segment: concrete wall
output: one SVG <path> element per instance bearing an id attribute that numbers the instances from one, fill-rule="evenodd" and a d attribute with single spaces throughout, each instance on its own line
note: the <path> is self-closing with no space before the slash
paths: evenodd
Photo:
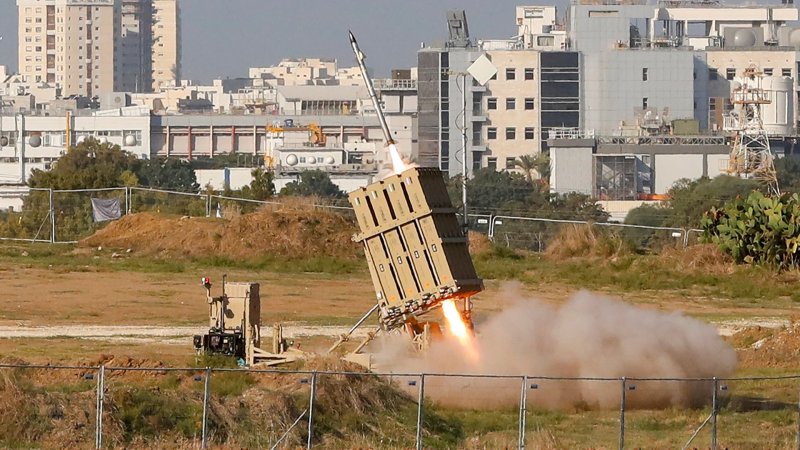
<path id="1" fill-rule="evenodd" d="M 685 155 L 655 155 L 655 193 L 660 194 L 664 194 L 673 186 L 675 182 L 682 178 L 695 179 L 703 177 L 704 155 Z"/>
<path id="2" fill-rule="evenodd" d="M 551 176 L 550 181 L 551 192 L 562 194 L 573 192 L 577 192 L 585 194 L 593 194 L 593 181 L 594 163 L 591 147 L 579 148 L 574 148 L 550 147 L 551 167 Z"/>
<path id="3" fill-rule="evenodd" d="M 681 50 L 620 50 L 605 52 L 584 54 L 584 88 L 585 128 L 592 129 L 602 134 L 613 134 L 617 132 L 622 122 L 635 125 L 637 112 L 642 110 L 645 105 L 660 113 L 665 108 L 669 108 L 669 118 L 673 119 L 694 118 L 694 100 L 692 90 L 694 79 L 694 62 L 692 52 Z"/>

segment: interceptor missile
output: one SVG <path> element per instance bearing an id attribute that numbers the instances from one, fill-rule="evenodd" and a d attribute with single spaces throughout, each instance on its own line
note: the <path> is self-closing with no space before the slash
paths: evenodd
<path id="1" fill-rule="evenodd" d="M 372 81 L 369 77 L 365 63 L 366 56 L 360 50 L 355 37 L 351 31 L 349 31 L 349 36 L 351 45 L 356 57 L 360 70 L 362 76 L 378 116 L 382 130 L 388 146 L 395 143 L 393 139 L 375 91 Z"/>

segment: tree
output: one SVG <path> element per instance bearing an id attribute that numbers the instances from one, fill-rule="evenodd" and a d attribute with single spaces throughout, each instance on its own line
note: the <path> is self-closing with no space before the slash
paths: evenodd
<path id="1" fill-rule="evenodd" d="M 289 183 L 281 190 L 280 194 L 288 196 L 315 196 L 329 198 L 346 198 L 345 194 L 337 185 L 332 182 L 328 173 L 321 170 L 307 170 L 300 173 L 299 180 L 293 181 Z"/>
<path id="2" fill-rule="evenodd" d="M 532 183 L 533 179 L 533 172 L 536 170 L 535 165 L 535 157 L 531 155 L 524 155 L 520 156 L 515 160 L 514 165 L 522 171 L 526 178 L 529 183 Z"/>
<path id="3" fill-rule="evenodd" d="M 533 174 L 537 174 L 538 179 L 542 180 L 549 181 L 551 171 L 550 158 L 547 154 L 540 153 L 536 155 L 524 155 L 517 158 L 514 163 L 516 168 L 520 169 L 528 182 L 532 183 L 534 179 Z"/>
<path id="4" fill-rule="evenodd" d="M 800 192 L 800 158 L 788 156 L 787 157 L 776 159 L 774 163 L 779 185 L 781 192 Z"/>
<path id="5" fill-rule="evenodd" d="M 131 177 L 137 170 L 140 164 L 139 160 L 133 155 L 124 151 L 117 145 L 103 143 L 91 138 L 70 149 L 55 163 L 49 171 L 34 169 L 28 181 L 29 186 L 34 188 L 71 189 L 94 189 L 116 187 L 122 186 L 133 181 Z"/>
<path id="6" fill-rule="evenodd" d="M 143 163 L 137 175 L 142 186 L 186 192 L 198 192 L 200 187 L 197 181 L 195 173 L 190 163 L 183 160 L 172 158 L 154 158 Z"/>
<path id="7" fill-rule="evenodd" d="M 550 156 L 543 153 L 538 153 L 534 159 L 533 164 L 536 171 L 539 175 L 539 179 L 547 181 L 549 185 L 549 181 L 551 172 L 551 163 Z"/>
<path id="8" fill-rule="evenodd" d="M 267 171 L 261 168 L 257 168 L 250 171 L 253 178 L 250 185 L 243 188 L 242 191 L 243 196 L 255 200 L 267 200 L 275 195 L 274 176 L 273 171 Z"/>
<path id="9" fill-rule="evenodd" d="M 665 207 L 672 211 L 664 222 L 665 226 L 686 227 L 699 227 L 703 213 L 714 207 L 721 207 L 728 201 L 738 197 L 747 196 L 750 192 L 764 188 L 758 181 L 726 175 L 721 175 L 711 179 L 705 177 L 692 181 L 685 179 L 679 180 L 668 192 L 669 199 L 665 202 Z"/>

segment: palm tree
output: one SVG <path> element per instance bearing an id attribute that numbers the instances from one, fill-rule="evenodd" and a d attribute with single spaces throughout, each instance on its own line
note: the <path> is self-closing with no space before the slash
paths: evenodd
<path id="1" fill-rule="evenodd" d="M 525 175 L 526 179 L 528 183 L 532 183 L 533 179 L 533 173 L 536 169 L 536 157 L 529 155 L 524 155 L 517 158 L 514 163 L 515 167 L 520 169 Z"/>
<path id="2" fill-rule="evenodd" d="M 539 179 L 549 181 L 551 173 L 551 163 L 549 155 L 542 153 L 538 153 L 534 159 L 533 164 L 535 169 L 539 176 Z"/>

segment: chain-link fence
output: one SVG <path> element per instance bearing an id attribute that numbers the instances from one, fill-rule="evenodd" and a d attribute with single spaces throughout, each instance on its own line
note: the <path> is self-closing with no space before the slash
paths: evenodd
<path id="1" fill-rule="evenodd" d="M 796 448 L 800 443 L 800 406 L 798 399 L 800 375 L 772 377 L 724 378 L 579 378 L 431 373 L 413 374 L 258 369 L 20 365 L 0 364 L 0 396 L 5 402 L 0 410 L 0 445 L 16 447 L 111 448 L 139 445 L 170 447 L 180 445 L 207 447 L 229 445 L 245 448 L 459 448 L 471 443 L 483 448 L 734 448 Z M 582 401 L 578 392 L 594 391 L 595 405 Z"/>
<path id="2" fill-rule="evenodd" d="M 122 214 L 151 212 L 169 215 L 200 217 L 231 218 L 263 208 L 278 207 L 295 200 L 280 199 L 264 201 L 207 193 L 191 193 L 136 187 L 69 190 L 32 189 L 25 195 L 23 206 L 18 212 L 13 209 L 0 212 L 0 240 L 19 240 L 37 242 L 72 243 L 89 236 L 108 222 L 96 222 L 93 217 L 92 199 L 117 199 Z M 468 215 L 467 229 L 488 235 L 496 244 L 533 251 L 545 251 L 565 228 L 580 225 L 591 225 L 614 231 L 615 235 L 640 250 L 657 250 L 668 245 L 688 245 L 698 242 L 703 230 L 696 229 L 663 227 L 518 216 L 473 213 Z M 346 199 L 339 199 L 312 206 L 351 216 L 353 212 Z"/>
<path id="3" fill-rule="evenodd" d="M 638 225 L 607 222 L 593 222 L 577 220 L 567 220 L 531 217 L 497 215 L 486 217 L 477 217 L 476 222 L 488 221 L 488 233 L 489 239 L 500 245 L 510 247 L 542 252 L 563 233 L 565 228 L 589 225 L 612 231 L 616 237 L 639 250 L 657 250 L 666 246 L 687 246 L 698 242 L 703 230 L 688 228 L 680 228 Z"/>

